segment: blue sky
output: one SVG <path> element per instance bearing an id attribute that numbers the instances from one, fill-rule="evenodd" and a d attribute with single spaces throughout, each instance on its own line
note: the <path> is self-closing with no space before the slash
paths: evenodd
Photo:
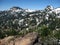
<path id="1" fill-rule="evenodd" d="M 55 7 L 55 8 L 60 7 L 60 0 L 0 0 L 0 10 L 6 10 L 14 6 L 16 6 L 26 9 L 24 8 L 32 9 L 36 9 L 36 10 L 40 9 L 44 9 L 47 5 L 51 5 Z"/>

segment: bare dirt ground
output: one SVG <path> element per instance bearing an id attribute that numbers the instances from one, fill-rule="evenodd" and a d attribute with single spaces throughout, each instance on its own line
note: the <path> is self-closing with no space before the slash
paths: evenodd
<path id="1" fill-rule="evenodd" d="M 0 40 L 0 45 L 32 45 L 34 41 L 35 41 L 37 37 L 37 33 L 35 32 L 31 32 L 33 33 L 29 33 L 23 37 L 20 37 L 16 38 L 13 36 L 5 37 L 5 38 Z"/>

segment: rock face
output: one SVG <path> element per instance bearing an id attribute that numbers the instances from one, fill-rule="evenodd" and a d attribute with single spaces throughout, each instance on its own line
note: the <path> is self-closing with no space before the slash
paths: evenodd
<path id="1" fill-rule="evenodd" d="M 14 36 L 10 36 L 5 38 L 1 40 L 0 41 L 0 45 L 7 45 L 11 40 L 12 38 L 13 40 Z"/>
<path id="2" fill-rule="evenodd" d="M 22 37 L 15 38 L 14 36 L 10 36 L 1 40 L 0 41 L 0 45 L 33 45 L 33 44 L 36 39 L 38 35 L 36 32 L 31 32 L 33 33 L 28 33 L 28 34 L 21 38 Z"/>

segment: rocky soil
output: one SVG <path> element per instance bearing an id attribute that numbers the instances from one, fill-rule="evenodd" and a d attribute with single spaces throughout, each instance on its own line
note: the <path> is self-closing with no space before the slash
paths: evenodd
<path id="1" fill-rule="evenodd" d="M 13 36 L 5 37 L 5 38 L 0 40 L 0 45 L 34 45 L 34 43 L 36 40 L 38 36 L 39 35 L 35 32 L 31 32 L 33 33 L 29 33 L 23 37 L 17 37 Z"/>

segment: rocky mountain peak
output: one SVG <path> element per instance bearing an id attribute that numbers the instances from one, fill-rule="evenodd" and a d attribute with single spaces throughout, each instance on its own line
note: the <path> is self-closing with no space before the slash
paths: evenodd
<path id="1" fill-rule="evenodd" d="M 9 8 L 14 10 L 15 8 L 15 10 L 20 9 L 24 10 L 22 8 L 15 6 L 11 7 L 13 8 Z"/>

